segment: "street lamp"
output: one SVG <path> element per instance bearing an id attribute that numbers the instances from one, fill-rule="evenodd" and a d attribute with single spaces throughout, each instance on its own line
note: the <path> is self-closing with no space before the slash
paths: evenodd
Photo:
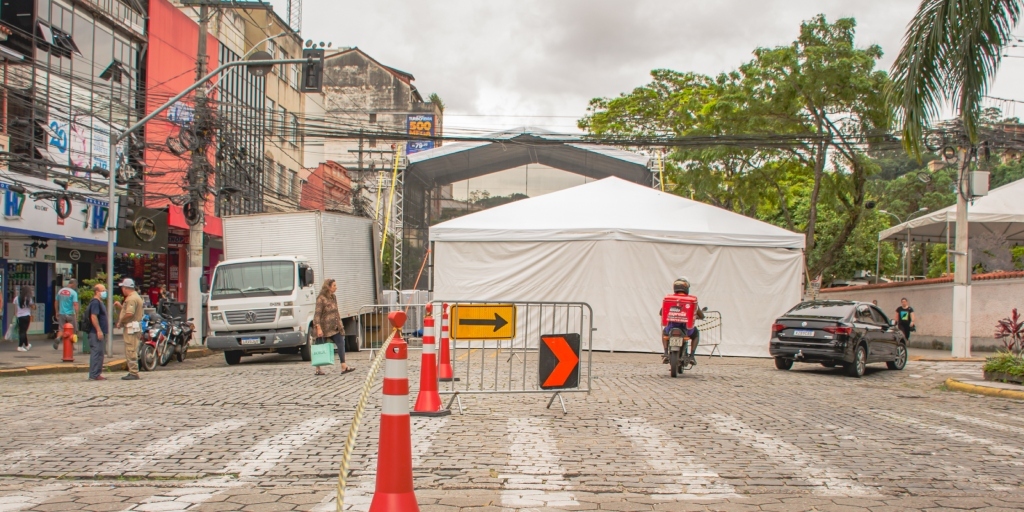
<path id="1" fill-rule="evenodd" d="M 244 60 L 257 51 L 262 44 L 277 38 L 288 35 L 290 33 L 286 31 L 266 38 L 253 45 L 239 60 Z M 221 77 L 218 76 L 215 82 L 210 85 L 206 90 L 207 94 L 209 94 L 218 88 L 221 82 Z"/>
<path id="2" fill-rule="evenodd" d="M 901 255 L 901 266 L 905 272 L 905 276 L 910 276 L 910 254 L 909 250 L 910 244 L 910 237 L 911 233 L 908 225 L 907 230 L 907 235 L 904 250 L 906 252 L 906 256 Z M 923 207 L 909 214 L 907 217 L 906 221 L 911 220 L 915 215 L 929 210 L 927 207 Z M 896 219 L 898 224 L 903 224 L 905 221 L 901 220 L 898 216 L 890 212 L 880 209 L 879 212 L 889 215 Z"/>

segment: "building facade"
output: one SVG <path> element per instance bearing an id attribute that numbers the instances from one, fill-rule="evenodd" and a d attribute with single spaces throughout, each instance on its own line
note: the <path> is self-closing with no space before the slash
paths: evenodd
<path id="1" fill-rule="evenodd" d="M 327 211 L 338 211 L 346 213 L 352 213 L 352 181 L 345 167 L 331 160 L 318 165 L 309 175 L 307 180 L 303 184 L 300 204 L 300 208 L 305 209 Z"/>
<path id="2" fill-rule="evenodd" d="M 68 278 L 94 278 L 106 265 L 107 179 L 102 175 L 113 169 L 122 184 L 138 194 L 142 142 L 135 138 L 117 146 L 115 162 L 109 159 L 110 129 L 123 129 L 139 119 L 142 108 L 141 56 L 148 39 L 145 14 L 136 3 L 119 0 L 9 0 L 0 5 L 0 56 L 3 60 L 2 116 L 0 142 L 11 153 L 5 158 L 6 172 L 0 178 L 4 210 L 0 231 L 0 283 L 4 296 L 3 326 L 7 324 L 13 298 L 20 286 L 29 286 L 37 303 L 36 321 L 29 332 L 50 332 L 54 291 Z"/>

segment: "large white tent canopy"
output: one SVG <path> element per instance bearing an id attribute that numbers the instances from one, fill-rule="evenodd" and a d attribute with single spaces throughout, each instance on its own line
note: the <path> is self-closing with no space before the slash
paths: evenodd
<path id="1" fill-rule="evenodd" d="M 1011 242 L 1024 242 L 1024 180 L 1019 180 L 989 191 L 988 195 L 977 199 L 968 206 L 968 231 L 971 237 L 986 233 L 996 234 Z M 955 240 L 957 207 L 954 205 L 910 220 L 881 232 L 878 240 L 906 241 L 908 237 L 911 242 L 945 243 Z"/>
<path id="2" fill-rule="evenodd" d="M 439 300 L 497 300 L 586 302 L 594 309 L 594 349 L 661 353 L 658 310 L 675 277 L 688 276 L 701 305 L 723 314 L 722 354 L 744 356 L 766 356 L 773 321 L 801 299 L 804 236 L 725 210 L 615 178 L 606 179 L 465 216 L 429 228 L 434 247 L 434 295 Z"/>

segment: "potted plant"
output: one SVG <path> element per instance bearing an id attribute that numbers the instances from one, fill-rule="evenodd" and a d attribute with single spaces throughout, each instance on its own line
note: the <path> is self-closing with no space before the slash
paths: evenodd
<path id="1" fill-rule="evenodd" d="M 1024 385 L 1024 332 L 1024 323 L 1015 307 L 1010 317 L 1000 320 L 996 326 L 995 338 L 1003 341 L 1005 348 L 994 357 L 987 359 L 983 369 L 985 380 L 1019 383 Z"/>

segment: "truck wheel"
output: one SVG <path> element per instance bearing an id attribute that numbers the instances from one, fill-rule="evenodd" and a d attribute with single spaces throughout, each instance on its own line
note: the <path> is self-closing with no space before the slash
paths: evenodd
<path id="1" fill-rule="evenodd" d="M 302 361 L 307 362 L 311 361 L 311 350 L 312 334 L 311 336 L 312 329 L 312 325 L 307 331 L 306 336 L 306 340 L 305 344 L 300 347 L 299 352 Z"/>
<path id="2" fill-rule="evenodd" d="M 240 351 L 226 351 L 224 354 L 227 365 L 236 365 L 240 363 L 243 353 Z"/>
<path id="3" fill-rule="evenodd" d="M 346 352 L 350 353 L 359 352 L 360 348 L 358 342 L 358 337 L 354 335 L 345 336 L 345 348 Z"/>

